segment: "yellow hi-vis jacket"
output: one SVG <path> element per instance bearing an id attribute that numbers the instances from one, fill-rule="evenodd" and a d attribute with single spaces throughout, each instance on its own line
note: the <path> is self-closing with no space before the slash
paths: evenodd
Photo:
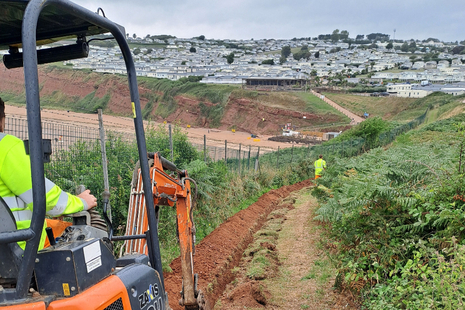
<path id="1" fill-rule="evenodd" d="M 30 161 L 30 157 L 26 154 L 23 141 L 11 135 L 0 133 L 0 195 L 11 210 L 17 225 L 17 229 L 26 229 L 30 227 L 32 216 L 32 187 Z M 45 178 L 46 196 L 46 214 L 55 217 L 64 214 L 69 214 L 78 212 L 89 209 L 86 202 L 80 198 L 62 191 L 59 187 L 49 180 Z M 46 235 L 45 230 L 46 226 L 44 222 L 44 225 L 40 240 L 39 249 L 44 247 Z M 24 249 L 25 247 L 25 241 L 17 243 Z"/>
<path id="2" fill-rule="evenodd" d="M 326 168 L 326 161 L 321 158 L 314 162 L 315 170 L 315 175 L 318 176 L 322 175 L 323 170 Z"/>

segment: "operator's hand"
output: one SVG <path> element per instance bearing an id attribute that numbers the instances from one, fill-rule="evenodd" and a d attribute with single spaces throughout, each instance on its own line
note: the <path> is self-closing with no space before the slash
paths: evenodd
<path id="1" fill-rule="evenodd" d="M 85 190 L 85 191 L 78 195 L 76 196 L 84 200 L 87 204 L 87 208 L 85 209 L 86 211 L 91 209 L 96 206 L 97 206 L 97 199 L 94 195 L 90 194 L 90 190 Z"/>

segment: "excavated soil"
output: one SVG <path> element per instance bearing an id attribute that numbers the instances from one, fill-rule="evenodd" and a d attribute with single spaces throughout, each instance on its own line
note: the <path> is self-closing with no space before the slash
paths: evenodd
<path id="1" fill-rule="evenodd" d="M 283 198 L 288 196 L 291 192 L 299 190 L 312 184 L 312 180 L 308 180 L 292 185 L 283 187 L 276 190 L 272 190 L 260 197 L 258 201 L 250 206 L 246 209 L 239 212 L 229 219 L 201 241 L 196 247 L 196 253 L 194 257 L 194 272 L 199 274 L 199 287 L 204 293 L 208 303 L 211 308 L 215 305 L 216 300 L 221 296 L 226 287 L 235 277 L 232 268 L 238 266 L 244 251 L 253 240 L 253 234 L 259 230 L 265 222 L 270 212 L 276 209 Z M 172 272 L 164 274 L 165 280 L 165 288 L 168 294 L 170 306 L 173 310 L 184 310 L 178 304 L 182 280 L 181 271 L 180 258 L 176 258 L 171 264 Z M 261 290 L 253 283 L 249 283 L 250 288 L 243 288 L 258 294 Z M 255 296 L 260 300 L 261 296 Z"/>
<path id="2" fill-rule="evenodd" d="M 105 108 L 104 113 L 122 116 L 131 116 L 132 112 L 127 79 L 122 76 L 93 73 L 76 70 L 66 70 L 39 66 L 39 87 L 41 96 L 81 99 L 95 92 L 95 97 L 101 98 L 106 95 L 110 95 L 109 101 Z M 225 107 L 224 114 L 218 127 L 219 130 L 230 131 L 234 129 L 245 133 L 259 135 L 271 135 L 280 134 L 282 126 L 287 123 L 291 123 L 298 127 L 306 127 L 325 124 L 337 123 L 341 121 L 338 115 L 330 113 L 319 115 L 306 112 L 302 112 L 267 106 L 258 100 L 247 98 L 235 98 L 231 95 Z M 153 121 L 158 122 L 168 121 L 167 122 L 206 128 L 211 127 L 209 120 L 201 115 L 199 106 L 200 100 L 179 95 L 174 98 L 177 105 L 176 110 L 165 118 L 155 114 L 159 103 L 155 103 L 150 116 Z M 13 93 L 19 95 L 24 94 L 24 75 L 23 68 L 7 69 L 0 63 L 0 92 Z M 148 97 L 152 96 L 154 92 L 141 84 L 139 88 L 141 108 L 143 109 L 148 102 Z M 206 100 L 201 101 L 208 107 L 214 104 Z M 262 97 L 267 97 L 264 93 Z"/>

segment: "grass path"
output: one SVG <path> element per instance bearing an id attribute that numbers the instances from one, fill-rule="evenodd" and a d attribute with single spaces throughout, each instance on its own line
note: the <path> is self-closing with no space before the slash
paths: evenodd
<path id="1" fill-rule="evenodd" d="M 303 189 L 296 196 L 295 209 L 289 211 L 286 215 L 286 221 L 283 222 L 277 243 L 278 256 L 281 264 L 278 276 L 265 281 L 272 296 L 270 309 L 356 309 L 345 296 L 340 295 L 333 287 L 336 271 L 329 259 L 326 255 L 320 241 L 321 229 L 313 219 L 314 213 L 318 206 L 315 198 L 311 196 L 309 189 Z"/>
<path id="2" fill-rule="evenodd" d="M 334 287 L 336 269 L 326 254 L 322 240 L 322 230 L 317 222 L 313 221 L 315 211 L 318 207 L 316 199 L 311 196 L 311 186 L 295 192 L 283 198 L 276 210 L 270 213 L 264 226 L 254 234 L 254 240 L 245 251 L 238 267 L 234 269 L 235 278 L 227 287 L 222 296 L 215 305 L 214 310 L 265 309 L 275 310 L 302 309 L 334 310 L 344 309 L 353 310 L 358 309 L 348 296 L 340 294 Z"/>

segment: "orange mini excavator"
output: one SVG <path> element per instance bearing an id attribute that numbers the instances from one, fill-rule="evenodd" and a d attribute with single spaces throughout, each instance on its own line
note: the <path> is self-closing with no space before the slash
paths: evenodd
<path id="1" fill-rule="evenodd" d="M 31 163 L 32 195 L 33 207 L 31 224 L 28 229 L 17 229 L 14 215 L 0 196 L 0 309 L 20 310 L 160 310 L 169 309 L 168 297 L 165 291 L 158 236 L 158 217 L 160 205 L 177 206 L 177 227 L 181 252 L 183 282 L 181 290 L 181 305 L 188 309 L 208 309 L 201 292 L 197 288 L 197 277 L 193 271 L 193 255 L 195 240 L 195 230 L 192 220 L 191 184 L 195 184 L 184 171 L 180 171 L 174 164 L 157 154 L 147 152 L 135 67 L 126 38 L 125 29 L 106 18 L 102 9 L 92 12 L 67 0 L 0 0 L 0 50 L 8 49 L 9 53 L 3 56 L 3 63 L 6 68 L 24 67 L 25 89 L 27 107 L 29 151 Z M 51 231 L 47 232 L 51 246 L 38 252 L 46 210 L 44 168 L 45 151 L 52 148 L 50 143 L 42 139 L 41 116 L 38 74 L 38 64 L 54 62 L 87 57 L 89 52 L 89 37 L 110 32 L 119 46 L 126 68 L 139 157 L 139 166 L 134 177 L 126 236 L 114 236 L 112 226 L 107 214 L 109 192 L 104 195 L 103 215 L 108 228 L 102 227 L 102 219 L 86 211 L 73 216 L 73 225 L 68 227 L 57 243 Z M 118 258 L 113 255 L 113 241 L 126 241 L 125 254 Z M 18 241 L 27 241 L 24 251 L 17 245 Z M 171 170 L 175 175 L 170 175 L 164 170 Z M 70 44 L 70 39 L 74 39 L 75 44 Z"/>
<path id="2" fill-rule="evenodd" d="M 150 175 L 153 197 L 157 209 L 159 205 L 169 206 L 173 207 L 176 202 L 176 212 L 177 234 L 179 240 L 183 283 L 179 304 L 184 305 L 186 309 L 206 308 L 205 300 L 201 291 L 197 289 L 198 275 L 193 273 L 193 259 L 195 240 L 195 227 L 193 221 L 193 211 L 191 189 L 190 182 L 196 186 L 195 181 L 188 177 L 187 171 L 181 171 L 171 162 L 159 155 L 159 153 L 148 153 L 150 171 Z M 148 222 L 145 214 L 146 206 L 144 196 L 143 183 L 141 171 L 137 164 L 133 176 L 132 185 L 125 236 L 131 236 L 143 234 L 148 228 Z M 146 239 L 131 239 L 125 241 L 124 246 L 120 249 L 125 251 L 124 255 L 130 255 L 135 253 L 148 254 L 147 242 Z M 165 170 L 173 171 L 175 175 L 168 175 Z"/>

